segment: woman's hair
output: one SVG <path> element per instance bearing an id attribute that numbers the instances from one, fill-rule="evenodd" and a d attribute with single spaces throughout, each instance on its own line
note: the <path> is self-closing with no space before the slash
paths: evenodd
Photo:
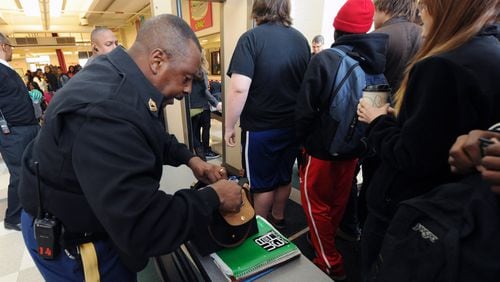
<path id="1" fill-rule="evenodd" d="M 459 1 L 453 0 L 419 0 L 419 6 L 421 4 L 433 21 L 432 26 L 429 27 L 426 37 L 419 51 L 411 61 L 406 69 L 404 78 L 395 96 L 396 100 L 395 110 L 398 114 L 403 102 L 408 82 L 410 71 L 416 63 L 429 57 L 452 50 L 466 43 L 473 37 L 478 34 L 483 27 L 488 23 L 494 21 L 500 11 L 500 0 L 463 0 Z"/>
<path id="2" fill-rule="evenodd" d="M 195 79 L 199 80 L 203 80 L 205 75 L 208 75 L 208 62 L 206 58 L 206 53 L 205 49 L 202 49 L 201 56 L 200 67 L 198 72 L 195 76 Z"/>
<path id="3" fill-rule="evenodd" d="M 34 82 L 28 82 L 27 85 L 28 90 L 31 90 L 30 87 L 31 84 L 34 88 L 35 89 L 41 92 L 42 92 L 42 91 L 39 86 L 38 83 Z"/>
<path id="4" fill-rule="evenodd" d="M 404 17 L 411 22 L 415 22 L 417 17 L 417 0 L 374 0 L 374 5 L 377 10 L 385 13 L 393 17 Z"/>
<path id="5" fill-rule="evenodd" d="M 287 27 L 292 25 L 292 20 L 290 14 L 291 7 L 290 0 L 255 0 L 253 4 L 252 11 L 252 17 L 256 20 L 257 24 L 261 24 L 269 22 L 278 22 L 282 24 Z"/>

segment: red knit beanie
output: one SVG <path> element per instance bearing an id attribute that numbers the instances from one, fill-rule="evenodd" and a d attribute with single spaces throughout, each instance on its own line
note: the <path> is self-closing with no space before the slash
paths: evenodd
<path id="1" fill-rule="evenodd" d="M 372 0 L 348 0 L 341 8 L 338 13 L 334 20 L 333 27 L 337 30 L 350 33 L 366 33 L 370 28 L 373 22 L 374 10 L 374 5 Z"/>

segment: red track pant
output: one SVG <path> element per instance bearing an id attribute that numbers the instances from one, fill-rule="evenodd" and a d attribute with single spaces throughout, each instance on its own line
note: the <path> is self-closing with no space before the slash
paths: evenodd
<path id="1" fill-rule="evenodd" d="M 316 257 L 313 262 L 323 270 L 328 273 L 336 273 L 343 272 L 344 268 L 342 256 L 337 250 L 335 246 L 335 235 L 338 227 L 342 219 L 344 212 L 351 190 L 357 159 L 343 160 L 323 160 L 312 157 L 308 154 L 304 154 L 306 158 L 306 164 L 301 166 L 300 175 L 300 185 L 302 206 L 305 212 L 310 230 L 312 244 L 316 252 Z"/>

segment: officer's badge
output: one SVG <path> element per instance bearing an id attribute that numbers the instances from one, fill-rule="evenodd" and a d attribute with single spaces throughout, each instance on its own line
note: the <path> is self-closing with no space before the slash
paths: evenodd
<path id="1" fill-rule="evenodd" d="M 157 112 L 158 110 L 156 103 L 150 98 L 148 102 L 149 110 L 152 112 Z"/>

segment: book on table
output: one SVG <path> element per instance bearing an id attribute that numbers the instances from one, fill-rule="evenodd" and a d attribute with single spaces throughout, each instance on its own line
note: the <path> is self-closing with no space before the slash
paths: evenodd
<path id="1" fill-rule="evenodd" d="M 239 246 L 233 248 L 229 248 L 210 254 L 215 263 L 230 281 L 238 281 L 252 278 L 260 274 L 270 272 L 279 265 L 299 256 L 301 253 L 297 246 L 291 242 L 274 228 L 270 223 L 260 216 L 256 216 L 258 229 L 258 233 L 249 237 Z"/>

